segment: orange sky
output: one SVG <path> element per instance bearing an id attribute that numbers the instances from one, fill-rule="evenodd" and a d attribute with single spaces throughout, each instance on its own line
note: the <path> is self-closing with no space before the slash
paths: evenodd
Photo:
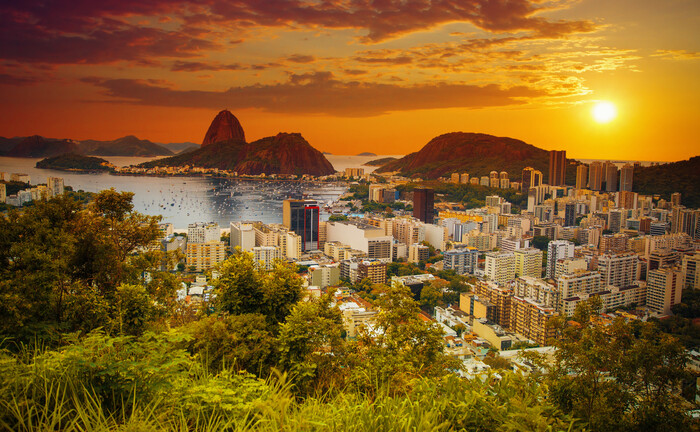
<path id="1" fill-rule="evenodd" d="M 316 148 L 341 155 L 369 151 L 379 154 L 405 154 L 419 149 L 434 136 L 453 131 L 480 132 L 517 138 L 546 149 L 566 149 L 569 157 L 606 159 L 677 160 L 700 154 L 700 84 L 700 2 L 689 0 L 663 2 L 648 0 L 433 0 L 243 0 L 233 3 L 222 0 L 192 0 L 116 1 L 57 0 L 50 3 L 26 1 L 0 7 L 0 63 L 0 136 L 40 135 L 57 138 L 113 139 L 130 133 L 156 142 L 200 142 L 215 113 L 227 107 L 240 119 L 249 141 L 281 132 L 300 132 Z M 607 124 L 597 124 L 589 113 L 595 101 L 613 101 L 619 116 Z"/>

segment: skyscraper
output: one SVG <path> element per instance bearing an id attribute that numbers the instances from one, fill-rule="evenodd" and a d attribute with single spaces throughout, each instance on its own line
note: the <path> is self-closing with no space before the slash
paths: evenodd
<path id="1" fill-rule="evenodd" d="M 556 263 L 558 259 L 573 258 L 574 256 L 574 243 L 564 240 L 556 240 L 548 242 L 546 277 L 553 278 L 555 273 Z"/>
<path id="2" fill-rule="evenodd" d="M 549 185 L 554 186 L 561 186 L 565 184 L 566 170 L 566 151 L 564 150 L 559 151 L 553 150 L 549 152 L 550 157 L 549 168 Z"/>
<path id="3" fill-rule="evenodd" d="M 565 204 L 565 209 L 564 226 L 568 227 L 576 225 L 576 205 L 573 201 Z"/>
<path id="4" fill-rule="evenodd" d="M 616 165 L 610 162 L 606 162 L 604 170 L 604 174 L 606 185 L 606 192 L 614 192 L 618 190 L 618 169 Z"/>
<path id="5" fill-rule="evenodd" d="M 314 250 L 319 248 L 319 232 L 320 212 L 316 200 L 301 200 L 289 199 L 283 201 L 283 225 L 301 237 L 303 251 Z"/>
<path id="6" fill-rule="evenodd" d="M 620 186 L 619 190 L 624 191 L 631 192 L 633 185 L 633 175 L 634 169 L 633 165 L 628 163 L 623 166 L 621 170 L 620 181 Z"/>
<path id="7" fill-rule="evenodd" d="M 432 224 L 434 220 L 434 190 L 429 188 L 416 188 L 413 192 L 413 216 L 423 222 Z"/>
<path id="8" fill-rule="evenodd" d="M 600 191 L 601 189 L 603 177 L 603 166 L 600 162 L 592 162 L 589 166 L 589 170 L 588 185 L 589 189 L 594 190 Z"/>
<path id="9" fill-rule="evenodd" d="M 522 170 L 521 187 L 521 193 L 526 193 L 533 187 L 540 186 L 542 183 L 542 173 L 539 171 L 531 167 L 527 167 Z"/>
<path id="10" fill-rule="evenodd" d="M 576 189 L 585 189 L 588 183 L 588 165 L 582 164 L 577 166 L 576 179 L 576 186 L 575 184 Z"/>

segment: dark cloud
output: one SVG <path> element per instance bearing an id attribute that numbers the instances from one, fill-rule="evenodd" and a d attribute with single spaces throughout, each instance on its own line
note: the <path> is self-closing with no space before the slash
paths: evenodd
<path id="1" fill-rule="evenodd" d="M 228 64 L 223 64 L 215 62 L 202 62 L 180 61 L 175 61 L 171 67 L 171 71 L 197 72 L 202 71 L 234 71 L 247 69 L 247 67 L 238 63 Z"/>
<path id="2" fill-rule="evenodd" d="M 84 81 L 102 88 L 106 96 L 117 98 L 122 102 L 142 105 L 205 108 L 218 109 L 225 106 L 234 109 L 257 108 L 270 112 L 308 114 L 324 114 L 355 117 L 373 116 L 395 111 L 447 108 L 475 108 L 521 104 L 528 98 L 544 96 L 544 91 L 521 86 L 507 88 L 496 85 L 479 86 L 456 83 L 441 83 L 407 86 L 401 86 L 393 84 L 363 83 L 354 81 L 346 82 L 338 80 L 329 72 L 292 75 L 286 83 L 235 87 L 222 91 L 177 90 L 141 80 L 88 78 Z"/>
<path id="3" fill-rule="evenodd" d="M 470 23 L 490 32 L 509 32 L 526 31 L 542 37 L 553 38 L 596 29 L 590 21 L 553 21 L 537 16 L 538 12 L 570 4 L 568 0 L 420 0 L 322 0 L 314 3 L 304 0 L 239 0 L 234 2 L 226 0 L 98 0 L 25 0 L 0 4 L 0 57 L 26 62 L 41 62 L 57 64 L 85 63 L 89 64 L 106 63 L 123 60 L 150 60 L 161 57 L 185 58 L 200 55 L 205 51 L 220 49 L 227 43 L 240 43 L 242 34 L 249 28 L 303 26 L 331 29 L 358 29 L 363 31 L 363 42 L 377 42 L 452 22 Z M 305 63 L 313 60 L 312 56 L 294 55 L 287 60 Z"/>
<path id="4" fill-rule="evenodd" d="M 363 75 L 368 73 L 368 71 L 367 70 L 353 69 L 345 69 L 342 71 L 346 74 L 354 76 Z"/>
<path id="5" fill-rule="evenodd" d="M 392 57 L 363 57 L 360 56 L 352 58 L 356 61 L 363 63 L 373 64 L 392 65 L 404 65 L 408 64 L 412 62 L 412 58 L 408 56 Z"/>
<path id="6" fill-rule="evenodd" d="M 295 63 L 302 63 L 302 64 L 314 62 L 316 58 L 314 56 L 310 55 L 305 55 L 295 54 L 288 57 L 287 58 L 288 61 Z"/>

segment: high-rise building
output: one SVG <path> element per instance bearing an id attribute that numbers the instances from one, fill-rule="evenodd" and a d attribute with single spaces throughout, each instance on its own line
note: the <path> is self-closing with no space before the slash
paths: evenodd
<path id="1" fill-rule="evenodd" d="M 225 260 L 226 254 L 226 244 L 221 241 L 199 242 L 198 243 L 190 242 L 188 237 L 188 242 L 186 248 L 186 260 L 187 266 L 197 272 L 201 272 L 212 268 Z"/>
<path id="2" fill-rule="evenodd" d="M 575 184 L 576 189 L 585 189 L 588 184 L 588 166 L 584 164 L 577 165 L 576 178 L 576 186 Z"/>
<path id="3" fill-rule="evenodd" d="M 279 259 L 281 259 L 281 256 L 279 248 L 275 246 L 258 246 L 251 249 L 254 255 L 254 259 L 258 264 L 261 269 L 270 270 L 274 268 L 274 262 Z"/>
<path id="4" fill-rule="evenodd" d="M 668 267 L 648 271 L 647 276 L 647 295 L 646 302 L 648 308 L 661 315 L 670 315 L 672 306 L 681 302 L 682 285 L 683 283 L 682 273 L 678 268 L 672 267 Z"/>
<path id="5" fill-rule="evenodd" d="M 680 206 L 681 204 L 681 193 L 677 192 L 673 193 L 672 193 L 670 202 L 672 206 Z"/>
<path id="6" fill-rule="evenodd" d="M 508 253 L 492 252 L 486 254 L 485 275 L 489 277 L 494 282 L 497 284 L 504 284 L 509 281 L 514 279 L 515 275 L 515 257 L 513 253 Z"/>
<path id="7" fill-rule="evenodd" d="M 219 225 L 213 222 L 207 223 L 193 223 L 188 225 L 187 239 L 188 243 L 207 243 L 220 241 L 220 237 L 221 237 Z"/>
<path id="8" fill-rule="evenodd" d="M 603 166 L 601 162 L 596 161 L 589 164 L 588 187 L 589 189 L 599 191 L 602 189 L 603 174 Z"/>
<path id="9" fill-rule="evenodd" d="M 564 226 L 569 227 L 576 225 L 576 204 L 573 202 L 569 202 L 565 204 L 565 209 Z"/>
<path id="10" fill-rule="evenodd" d="M 379 284 L 386 283 L 387 277 L 387 263 L 376 260 L 366 260 L 358 263 L 357 270 L 358 277 L 360 280 L 365 279 L 369 279 L 372 283 Z"/>
<path id="11" fill-rule="evenodd" d="M 238 247 L 245 252 L 250 252 L 255 246 L 255 232 L 252 223 L 234 222 L 230 222 L 230 248 L 232 253 L 235 252 L 235 248 Z"/>
<path id="12" fill-rule="evenodd" d="M 64 182 L 63 178 L 53 177 L 47 177 L 47 185 L 49 197 L 61 196 L 64 192 Z"/>
<path id="13" fill-rule="evenodd" d="M 522 170 L 521 187 L 521 193 L 526 193 L 531 189 L 529 188 L 540 186 L 542 183 L 542 173 L 538 170 L 531 167 L 527 167 Z"/>
<path id="14" fill-rule="evenodd" d="M 443 253 L 444 261 L 443 265 L 445 270 L 453 270 L 458 274 L 464 275 L 465 274 L 473 274 L 477 267 L 479 252 L 476 248 L 470 248 L 458 248 L 447 251 Z"/>
<path id="15" fill-rule="evenodd" d="M 606 186 L 606 192 L 614 192 L 618 190 L 618 169 L 615 164 L 610 162 L 606 162 L 604 169 L 604 173 Z"/>
<path id="16" fill-rule="evenodd" d="M 558 260 L 562 259 L 573 258 L 574 256 L 574 243 L 566 240 L 555 240 L 549 242 L 548 247 L 547 257 L 546 278 L 553 278 L 555 274 L 556 264 Z"/>
<path id="17" fill-rule="evenodd" d="M 559 151 L 553 150 L 549 152 L 550 159 L 549 160 L 549 185 L 554 186 L 561 186 L 565 184 L 566 176 L 566 151 L 564 150 Z"/>
<path id="18" fill-rule="evenodd" d="M 320 249 L 319 236 L 320 210 L 316 200 L 301 200 L 289 199 L 283 201 L 283 225 L 301 237 L 302 241 L 302 250 L 304 251 Z"/>
<path id="19" fill-rule="evenodd" d="M 514 251 L 515 263 L 515 272 L 517 276 L 522 277 L 527 276 L 536 278 L 540 278 L 542 273 L 542 263 L 543 253 L 541 250 L 534 248 L 522 248 Z"/>
<path id="20" fill-rule="evenodd" d="M 682 258 L 682 272 L 684 277 L 682 289 L 693 289 L 695 290 L 700 289 L 700 252 L 697 252 L 692 255 L 684 255 Z"/>
<path id="21" fill-rule="evenodd" d="M 622 167 L 620 177 L 620 186 L 619 190 L 624 191 L 631 192 L 633 187 L 633 177 L 634 169 L 633 165 L 627 163 Z"/>
<path id="22" fill-rule="evenodd" d="M 455 172 L 456 173 L 452 173 L 451 176 L 450 180 L 452 183 L 456 183 L 456 184 L 460 183 L 460 174 Z"/>
<path id="23" fill-rule="evenodd" d="M 421 244 L 416 243 L 409 246 L 408 255 L 408 262 L 413 263 L 417 263 L 423 261 L 427 261 L 429 257 L 429 247 Z"/>
<path id="24" fill-rule="evenodd" d="M 0 183 L 0 203 L 2 203 L 4 204 L 6 200 L 6 187 L 4 183 Z"/>
<path id="25" fill-rule="evenodd" d="M 423 222 L 432 224 L 434 220 L 434 190 L 429 188 L 416 188 L 413 192 L 413 216 Z"/>
<path id="26" fill-rule="evenodd" d="M 598 270 L 602 277 L 602 283 L 603 287 L 611 285 L 621 288 L 628 287 L 634 285 L 636 281 L 639 262 L 638 254 L 632 253 L 622 253 L 620 254 L 603 254 L 598 257 Z"/>

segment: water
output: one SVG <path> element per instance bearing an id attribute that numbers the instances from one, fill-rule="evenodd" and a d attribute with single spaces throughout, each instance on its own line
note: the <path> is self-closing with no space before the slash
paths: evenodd
<path id="1" fill-rule="evenodd" d="M 133 203 L 136 211 L 150 215 L 163 215 L 163 221 L 172 223 L 176 229 L 186 228 L 189 223 L 200 221 L 213 221 L 226 228 L 231 221 L 252 220 L 268 223 L 282 223 L 282 201 L 291 195 L 305 194 L 323 204 L 336 200 L 346 189 L 345 185 L 329 183 L 250 181 L 205 177 L 164 177 L 112 175 L 108 173 L 78 173 L 34 168 L 38 159 L 0 157 L 0 172 L 6 172 L 5 177 L 9 180 L 9 173 L 23 173 L 31 175 L 31 184 L 46 183 L 47 177 L 62 177 L 65 184 L 76 190 L 95 192 L 110 188 L 134 193 Z M 339 172 L 348 167 L 361 167 L 363 163 L 380 157 L 339 156 L 327 155 L 329 160 Z M 147 161 L 153 158 L 107 157 L 108 161 L 118 166 L 132 165 Z M 372 171 L 377 167 L 364 167 L 367 173 Z"/>

